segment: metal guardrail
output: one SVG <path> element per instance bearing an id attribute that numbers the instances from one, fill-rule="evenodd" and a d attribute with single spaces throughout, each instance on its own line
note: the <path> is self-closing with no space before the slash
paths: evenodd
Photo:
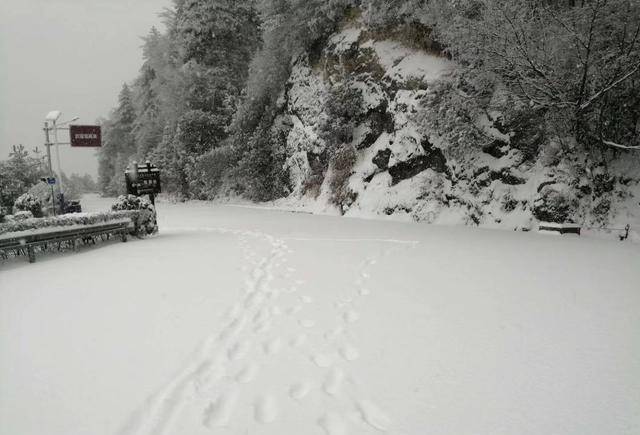
<path id="1" fill-rule="evenodd" d="M 86 226 L 80 228 L 62 229 L 40 230 L 31 234 L 18 235 L 11 237 L 0 237 L 0 252 L 4 258 L 7 258 L 7 252 L 13 252 L 16 256 L 26 253 L 30 263 L 34 263 L 36 259 L 35 256 L 36 248 L 41 247 L 47 248 L 51 245 L 58 244 L 58 250 L 62 243 L 66 242 L 70 243 L 73 250 L 77 250 L 78 241 L 82 241 L 86 244 L 90 241 L 94 243 L 97 237 L 121 236 L 122 242 L 126 242 L 128 237 L 129 232 L 133 224 L 131 220 L 124 220 L 122 221 L 97 224 Z"/>

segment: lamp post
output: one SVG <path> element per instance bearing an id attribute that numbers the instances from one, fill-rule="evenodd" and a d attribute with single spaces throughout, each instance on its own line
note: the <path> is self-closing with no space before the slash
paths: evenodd
<path id="1" fill-rule="evenodd" d="M 55 110 L 48 113 L 45 118 L 45 127 L 44 125 L 46 143 L 49 174 L 51 178 L 55 178 L 52 167 L 51 151 L 50 147 L 55 144 L 56 150 L 56 158 L 59 183 L 61 211 L 63 209 L 64 201 L 64 195 L 59 147 L 58 134 L 57 136 L 58 129 L 62 126 L 78 120 L 79 116 L 72 119 L 58 124 L 58 120 L 63 112 Z M 54 215 L 56 214 L 55 205 L 55 197 L 53 184 L 51 185 L 52 197 L 52 206 Z M 51 143 L 49 130 L 53 130 L 54 134 L 54 142 Z M 53 126 L 48 126 L 50 122 Z"/>
<path id="2" fill-rule="evenodd" d="M 51 111 L 46 115 L 45 120 L 44 126 L 45 136 L 45 145 L 47 152 L 48 165 L 49 175 L 50 178 L 54 178 L 54 172 L 53 174 L 51 155 L 51 150 L 50 131 L 49 122 L 55 123 L 62 113 L 59 111 Z M 52 210 L 55 217 L 56 213 L 54 185 L 50 183 L 51 188 L 51 192 Z"/>
<path id="3" fill-rule="evenodd" d="M 60 179 L 59 184 L 61 202 L 64 206 L 64 187 L 61 166 L 59 146 L 60 144 L 58 140 L 58 130 L 63 126 L 75 121 L 79 119 L 76 115 L 73 119 L 57 124 L 57 120 L 53 120 L 54 139 L 56 150 L 56 155 L 58 175 Z"/>

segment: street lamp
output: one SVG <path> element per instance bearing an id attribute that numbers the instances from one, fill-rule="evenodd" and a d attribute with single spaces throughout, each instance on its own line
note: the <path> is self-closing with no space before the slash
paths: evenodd
<path id="1" fill-rule="evenodd" d="M 62 112 L 58 110 L 55 110 L 48 113 L 45 118 L 45 130 L 47 153 L 50 177 L 53 177 L 50 146 L 55 144 L 56 150 L 57 167 L 59 180 L 59 187 L 61 199 L 61 205 L 64 205 L 64 189 L 62 179 L 62 173 L 60 159 L 58 136 L 57 133 L 60 126 L 68 124 L 79 119 L 79 117 L 75 117 L 72 119 L 58 124 L 57 120 L 61 117 Z M 49 130 L 53 130 L 54 134 L 54 144 L 50 143 Z M 52 202 L 54 214 L 55 216 L 55 207 L 54 190 L 52 185 Z M 52 127 L 49 127 L 49 122 L 52 122 Z"/>
<path id="2" fill-rule="evenodd" d="M 55 111 L 51 111 L 46 115 L 45 120 L 48 121 L 56 122 L 62 114 L 61 111 L 53 110 Z"/>
<path id="3" fill-rule="evenodd" d="M 72 119 L 67 121 L 61 122 L 63 123 L 57 123 L 58 127 L 60 127 L 64 125 L 69 124 L 76 121 L 80 119 L 81 118 L 77 116 Z"/>

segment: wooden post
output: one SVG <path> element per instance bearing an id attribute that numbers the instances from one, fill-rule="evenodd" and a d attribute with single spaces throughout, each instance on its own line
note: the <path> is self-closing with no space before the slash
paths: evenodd
<path id="1" fill-rule="evenodd" d="M 30 245 L 27 248 L 29 262 L 31 263 L 35 263 L 36 260 L 35 255 L 34 247 Z"/>

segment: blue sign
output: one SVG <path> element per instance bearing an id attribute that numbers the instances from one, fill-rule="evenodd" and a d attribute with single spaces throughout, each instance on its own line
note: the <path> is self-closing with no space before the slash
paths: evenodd
<path id="1" fill-rule="evenodd" d="M 47 183 L 50 185 L 55 185 L 56 183 L 56 179 L 52 177 L 48 177 L 47 179 Z"/>

